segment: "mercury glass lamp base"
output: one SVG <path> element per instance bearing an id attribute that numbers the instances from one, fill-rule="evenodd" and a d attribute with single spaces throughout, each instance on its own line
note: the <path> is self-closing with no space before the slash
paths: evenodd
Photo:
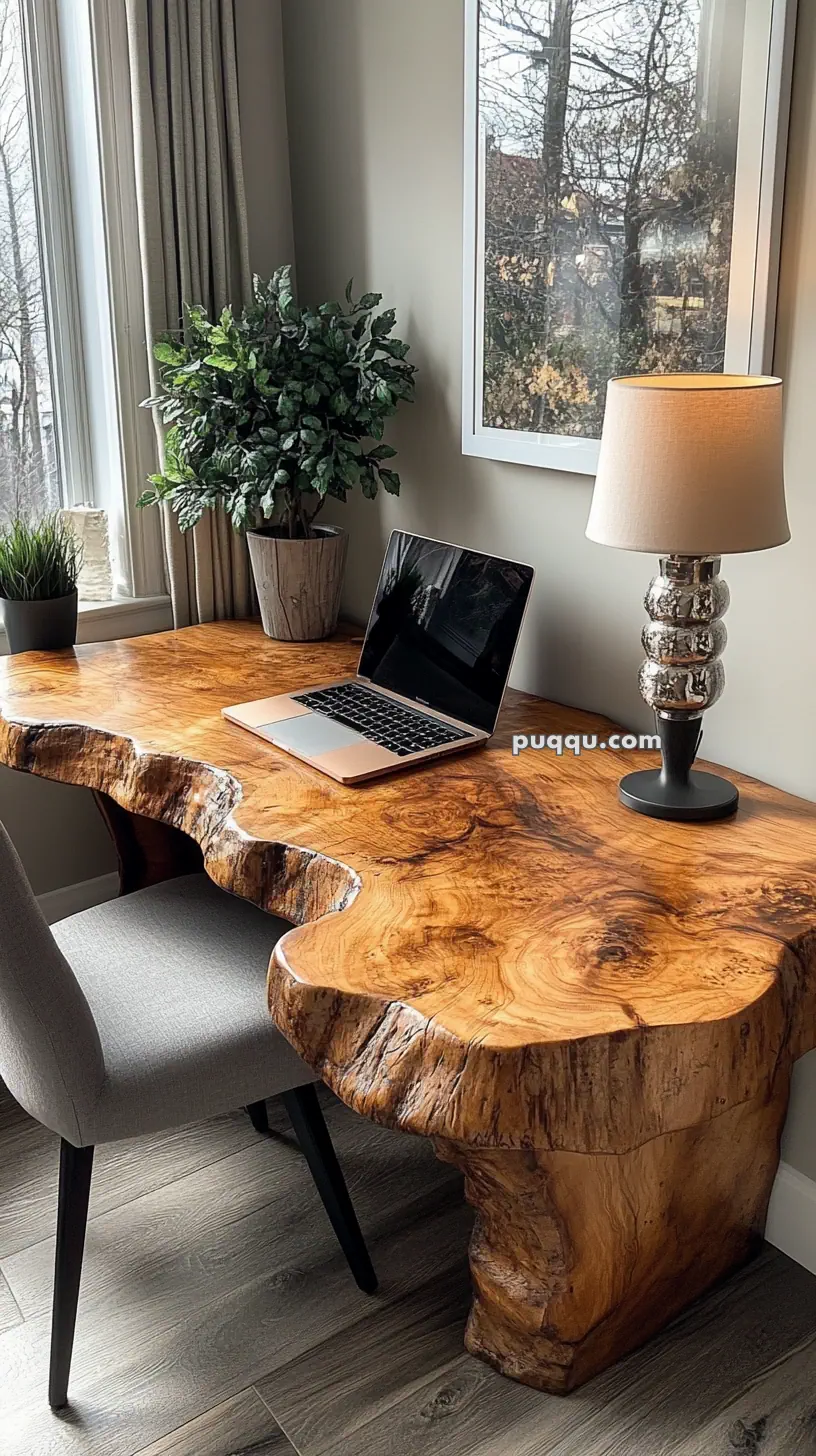
<path id="1" fill-rule="evenodd" d="M 662 768 L 630 773 L 619 783 L 620 802 L 638 813 L 665 820 L 700 822 L 727 818 L 737 810 L 740 795 L 733 784 L 718 775 L 692 769 L 702 738 L 702 715 L 719 699 L 725 682 L 721 659 L 727 636 L 722 620 L 729 603 L 729 590 L 719 574 L 720 559 L 713 556 L 672 555 L 661 557 L 659 574 L 652 580 L 644 602 L 650 618 L 641 638 L 647 655 L 638 675 L 642 696 L 655 713 L 662 758 Z"/>
<path id="2" fill-rule="evenodd" d="M 686 782 L 672 781 L 666 778 L 665 770 L 643 770 L 626 775 L 619 784 L 619 797 L 621 802 L 634 811 L 656 818 L 688 822 L 701 822 L 727 818 L 737 810 L 739 799 L 738 789 L 723 777 L 702 771 L 690 771 Z"/>

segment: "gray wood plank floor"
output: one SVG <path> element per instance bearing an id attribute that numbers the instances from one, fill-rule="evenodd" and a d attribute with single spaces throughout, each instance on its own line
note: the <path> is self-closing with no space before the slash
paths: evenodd
<path id="1" fill-rule="evenodd" d="M 258 1138 L 243 1113 L 102 1150 L 97 1156 L 69 1411 L 53 1415 L 45 1402 L 58 1141 L 25 1116 L 0 1085 L 0 1452 L 5 1456 L 397 1456 L 797 1456 L 816 1455 L 816 1280 L 771 1248 L 636 1354 L 567 1399 L 548 1397 L 503 1379 L 462 1351 L 462 1330 L 470 1293 L 465 1252 L 471 1221 L 457 1176 L 424 1142 L 374 1128 L 326 1096 L 327 1117 L 382 1284 L 375 1298 L 362 1296 L 350 1278 L 279 1104 L 270 1103 L 271 1139 Z"/>
<path id="2" fill-rule="evenodd" d="M 2 1274 L 0 1274 L 0 1333 L 22 1322 L 23 1316 Z"/>

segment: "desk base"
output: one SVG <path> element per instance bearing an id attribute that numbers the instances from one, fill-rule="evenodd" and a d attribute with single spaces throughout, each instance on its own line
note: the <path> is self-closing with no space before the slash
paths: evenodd
<path id="1" fill-rule="evenodd" d="M 275 953 L 269 981 L 270 1005 L 291 1043 L 349 1105 L 380 1123 L 440 1140 L 439 1152 L 462 1167 L 478 1218 L 471 1254 L 476 1295 L 467 1335 L 469 1348 L 511 1376 L 548 1390 L 568 1391 L 644 1340 L 750 1253 L 761 1231 L 774 1172 L 790 1064 L 816 1041 L 816 809 L 755 780 L 734 780 L 750 809 L 728 827 L 663 826 L 617 808 L 618 757 L 600 753 L 591 765 L 510 754 L 506 746 L 515 732 L 590 732 L 607 741 L 613 724 L 509 691 L 499 733 L 486 752 L 452 757 L 428 774 L 413 774 L 346 791 L 229 726 L 221 705 L 352 674 L 360 647 L 347 639 L 298 646 L 272 643 L 253 623 L 220 623 L 60 653 L 0 658 L 0 761 L 11 768 L 97 790 L 119 849 L 124 891 L 203 867 L 219 886 L 301 926 Z"/>
<path id="2" fill-rule="evenodd" d="M 556 1395 L 572 1390 L 645 1341 L 724 1275 L 748 1259 L 759 1247 L 778 1159 L 779 1137 L 788 1099 L 788 1087 L 734 1108 L 712 1122 L 659 1137 L 624 1155 L 481 1149 L 435 1139 L 437 1155 L 463 1170 L 467 1200 L 478 1210 L 470 1251 L 474 1299 L 466 1333 L 466 1348 L 507 1376 Z"/>

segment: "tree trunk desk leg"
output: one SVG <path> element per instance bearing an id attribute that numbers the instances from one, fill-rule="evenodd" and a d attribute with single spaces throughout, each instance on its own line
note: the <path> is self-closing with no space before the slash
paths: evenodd
<path id="1" fill-rule="evenodd" d="M 779 1154 L 779 1139 L 788 1099 L 788 1077 L 778 1076 L 773 1096 L 738 1105 L 712 1121 L 650 1140 L 625 1154 L 589 1154 L 476 1147 L 435 1139 L 438 1155 L 463 1170 L 467 1200 L 478 1210 L 470 1251 L 474 1298 L 466 1334 L 466 1348 L 509 1376 L 548 1392 L 567 1393 L 649 1338 L 718 1279 L 748 1258 L 760 1243 Z"/>
<path id="2" fill-rule="evenodd" d="M 196 842 L 174 826 L 127 811 L 107 794 L 95 790 L 94 797 L 115 845 L 119 862 L 120 894 L 128 894 L 178 876 L 200 872 L 203 868 L 203 854 Z"/>

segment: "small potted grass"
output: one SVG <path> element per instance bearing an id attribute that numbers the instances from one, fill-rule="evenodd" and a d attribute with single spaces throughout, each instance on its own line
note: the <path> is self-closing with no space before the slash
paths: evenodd
<path id="1" fill-rule="evenodd" d="M 30 650 L 55 650 L 71 646 L 76 642 L 78 597 L 77 583 L 82 554 L 81 547 L 70 529 L 58 515 L 49 515 L 35 523 L 18 516 L 0 534 L 0 604 L 10 652 L 14 654 Z"/>

